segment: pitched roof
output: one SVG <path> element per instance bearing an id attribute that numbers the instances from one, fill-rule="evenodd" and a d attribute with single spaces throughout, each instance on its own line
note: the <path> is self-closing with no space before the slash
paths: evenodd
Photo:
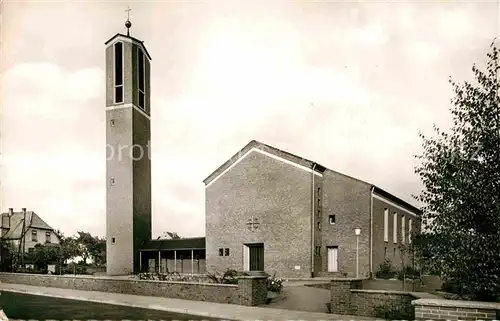
<path id="1" fill-rule="evenodd" d="M 255 148 L 265 152 L 268 152 L 276 155 L 302 166 L 313 169 L 314 164 L 317 172 L 322 172 L 327 168 L 312 161 L 298 156 L 282 150 L 276 148 L 262 143 L 255 140 L 253 140 L 244 147 L 218 168 L 213 172 L 203 181 L 206 185 L 216 178 L 227 169 L 246 155 L 250 151 Z"/>
<path id="2" fill-rule="evenodd" d="M 14 212 L 10 217 L 10 227 L 7 233 L 5 234 L 4 239 L 20 239 L 22 236 L 24 216 L 23 212 Z M 26 218 L 25 231 L 29 228 L 35 228 L 48 230 L 52 230 L 54 229 L 50 226 L 33 211 L 26 211 Z M 1 219 L 0 222 L 5 222 L 4 217 L 9 217 L 9 212 L 0 214 Z M 7 227 L 2 225 L 3 229 Z"/>
<path id="3" fill-rule="evenodd" d="M 146 241 L 140 250 L 184 250 L 205 249 L 205 237 L 196 237 L 194 238 L 168 239 L 152 240 Z"/>
<path id="4" fill-rule="evenodd" d="M 208 176 L 203 182 L 207 185 L 220 176 L 234 164 L 244 157 L 253 149 L 257 149 L 274 155 L 303 167 L 306 167 L 312 170 L 313 168 L 317 172 L 322 173 L 326 170 L 336 173 L 365 184 L 373 189 L 375 193 L 385 197 L 417 213 L 421 213 L 420 209 L 397 197 L 375 185 L 365 181 L 344 174 L 327 168 L 313 161 L 307 159 L 254 140 L 253 140 L 244 147 Z"/>
<path id="5" fill-rule="evenodd" d="M 106 46 L 108 44 L 116 38 L 119 37 L 123 37 L 127 38 L 131 40 L 137 44 L 141 46 L 144 51 L 149 59 L 149 60 L 153 60 L 152 59 L 144 44 L 144 41 L 142 41 L 136 38 L 122 34 L 118 33 L 116 35 L 112 37 L 107 41 L 105 43 Z"/>

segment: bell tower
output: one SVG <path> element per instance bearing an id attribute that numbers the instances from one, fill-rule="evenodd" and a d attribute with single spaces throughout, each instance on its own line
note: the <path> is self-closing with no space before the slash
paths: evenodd
<path id="1" fill-rule="evenodd" d="M 105 43 L 106 79 L 106 240 L 107 275 L 121 275 L 139 272 L 141 264 L 139 250 L 145 241 L 151 240 L 151 196 L 150 119 L 151 112 L 150 97 L 150 66 L 151 58 L 142 41 L 130 36 L 131 21 L 126 21 L 127 35 L 118 33 Z"/>

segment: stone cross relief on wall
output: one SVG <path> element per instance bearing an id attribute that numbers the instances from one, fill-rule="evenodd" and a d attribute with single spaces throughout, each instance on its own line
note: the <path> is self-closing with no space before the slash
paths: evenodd
<path id="1" fill-rule="evenodd" d="M 259 219 L 252 216 L 252 217 L 248 219 L 246 224 L 248 229 L 253 232 L 254 231 L 258 228 L 260 224 Z"/>

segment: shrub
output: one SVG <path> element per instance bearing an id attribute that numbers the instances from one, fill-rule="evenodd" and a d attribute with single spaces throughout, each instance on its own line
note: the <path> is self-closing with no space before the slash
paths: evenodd
<path id="1" fill-rule="evenodd" d="M 136 276 L 141 280 L 146 280 L 167 281 L 191 282 L 195 282 L 195 277 L 187 276 L 180 275 L 180 273 L 176 271 L 170 272 L 167 271 L 166 273 L 156 273 L 158 272 L 146 273 L 147 272 L 140 273 Z"/>
<path id="2" fill-rule="evenodd" d="M 389 279 L 394 278 L 395 274 L 396 276 L 396 272 L 394 269 L 390 260 L 386 259 L 381 265 L 380 263 L 379 269 L 375 274 L 376 278 L 385 279 Z"/>
<path id="3" fill-rule="evenodd" d="M 281 291 L 283 287 L 283 280 L 275 277 L 275 272 L 274 274 L 271 278 L 270 275 L 267 279 L 267 290 L 269 291 L 278 293 L 281 292 Z"/>
<path id="4" fill-rule="evenodd" d="M 398 272 L 398 278 L 399 280 L 403 280 L 403 278 L 410 279 L 419 279 L 420 277 L 420 271 L 417 269 L 411 266 L 405 266 L 402 270 Z"/>
<path id="5" fill-rule="evenodd" d="M 84 275 L 88 274 L 86 266 L 81 265 L 79 264 L 71 263 L 66 266 L 62 268 L 62 274 L 71 274 Z"/>
<path id="6" fill-rule="evenodd" d="M 388 320 L 414 320 L 415 315 L 413 306 L 409 305 L 391 306 L 393 305 L 381 305 L 374 307 L 374 317 L 378 318 L 382 318 Z"/>
<path id="7" fill-rule="evenodd" d="M 240 276 L 244 276 L 249 275 L 246 273 L 237 271 L 232 269 L 227 269 L 222 275 L 218 272 L 213 273 L 206 273 L 206 275 L 210 282 L 214 283 L 227 284 L 237 284 L 238 282 L 238 277 Z"/>

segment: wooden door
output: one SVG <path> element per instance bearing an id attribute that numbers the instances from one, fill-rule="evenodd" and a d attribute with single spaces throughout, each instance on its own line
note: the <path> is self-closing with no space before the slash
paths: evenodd
<path id="1" fill-rule="evenodd" d="M 250 271 L 264 271 L 264 245 L 262 244 L 254 245 L 249 245 L 249 259 Z"/>

